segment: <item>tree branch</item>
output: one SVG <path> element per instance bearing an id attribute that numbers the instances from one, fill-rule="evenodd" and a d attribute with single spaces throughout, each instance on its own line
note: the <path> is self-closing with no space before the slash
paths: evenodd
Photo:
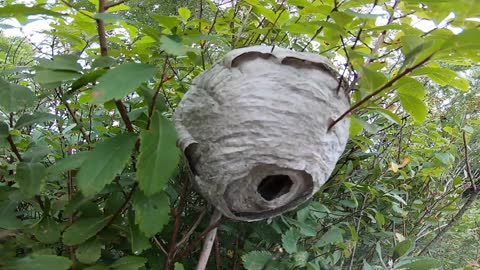
<path id="1" fill-rule="evenodd" d="M 214 242 L 216 237 L 217 227 L 213 229 L 206 235 L 204 243 L 200 257 L 197 265 L 196 270 L 202 270 L 206 269 L 206 265 L 207 265 Z M 214 213 L 213 213 L 211 218 L 210 225 L 214 225 L 216 223 L 220 220 L 222 216 L 221 212 L 216 209 L 215 209 Z"/>
<path id="2" fill-rule="evenodd" d="M 465 213 L 475 201 L 477 198 L 480 192 L 479 193 L 480 190 L 476 188 L 475 184 L 474 186 L 475 188 L 473 193 L 467 200 L 460 210 L 457 213 L 451 220 L 432 240 L 422 249 L 418 255 L 420 256 L 424 254 L 431 246 L 442 238 L 444 234 L 448 231 L 462 218 Z M 464 131 L 463 136 L 465 152 L 465 156 L 467 164 L 468 164 L 468 154 L 465 133 Z M 469 180 L 473 180 L 473 176 L 472 178 Z M 471 177 L 471 174 L 468 176 Z"/>
<path id="3" fill-rule="evenodd" d="M 423 60 L 421 61 L 417 64 L 411 67 L 406 69 L 391 80 L 370 94 L 365 97 L 354 105 L 329 125 L 328 130 L 331 130 L 332 127 L 339 122 L 349 114 L 354 111 L 362 105 L 373 97 L 379 94 L 390 87 L 396 82 L 403 77 L 407 75 L 430 60 L 434 54 L 433 52 L 432 54 L 427 57 Z"/>
<path id="4" fill-rule="evenodd" d="M 98 33 L 100 46 L 101 56 L 108 56 L 108 50 L 106 34 L 105 25 L 104 21 L 100 19 L 96 19 Z M 121 100 L 115 100 L 116 106 L 126 127 L 129 132 L 134 132 L 133 126 L 128 116 L 128 113 L 125 106 Z M 99 0 L 99 8 L 98 13 L 104 13 L 108 8 L 105 0 Z"/>

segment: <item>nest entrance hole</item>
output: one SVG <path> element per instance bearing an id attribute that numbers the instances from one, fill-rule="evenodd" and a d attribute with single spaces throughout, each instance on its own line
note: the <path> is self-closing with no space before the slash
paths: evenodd
<path id="1" fill-rule="evenodd" d="M 264 178 L 257 187 L 257 191 L 265 200 L 270 201 L 278 198 L 283 195 L 288 193 L 293 184 L 293 182 L 288 175 L 271 175 Z"/>

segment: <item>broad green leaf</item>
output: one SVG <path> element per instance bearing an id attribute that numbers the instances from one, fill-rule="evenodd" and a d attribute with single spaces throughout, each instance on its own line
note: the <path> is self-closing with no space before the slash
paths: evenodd
<path id="1" fill-rule="evenodd" d="M 71 84 L 71 90 L 67 93 L 69 94 L 73 91 L 77 90 L 82 87 L 85 86 L 90 83 L 95 83 L 99 77 L 100 77 L 106 73 L 108 71 L 105 69 L 97 69 L 99 70 L 94 70 L 87 73 L 83 75 Z"/>
<path id="2" fill-rule="evenodd" d="M 339 228 L 335 226 L 333 226 L 323 235 L 322 236 L 318 242 L 317 241 L 316 247 L 322 247 L 330 244 L 334 244 L 339 243 L 343 241 L 342 230 Z"/>
<path id="3" fill-rule="evenodd" d="M 137 167 L 137 178 L 141 190 L 147 195 L 153 194 L 163 190 L 169 179 L 176 170 L 180 158 L 180 154 L 179 150 L 176 146 L 176 141 L 177 137 L 175 129 L 172 123 L 164 117 L 156 110 L 152 116 L 150 129 L 142 131 L 140 135 L 140 152 Z"/>
<path id="4" fill-rule="evenodd" d="M 9 127 L 7 123 L 0 121 L 0 139 L 5 138 L 7 138 L 9 135 Z"/>
<path id="5" fill-rule="evenodd" d="M 60 240 L 61 230 L 60 224 L 58 224 L 55 220 L 50 217 L 44 217 L 35 227 L 33 231 L 34 236 L 42 243 L 47 244 L 52 244 Z"/>
<path id="6" fill-rule="evenodd" d="M 26 107 L 33 106 L 36 99 L 35 94 L 28 88 L 24 86 L 9 83 L 0 78 L 0 109 L 2 109 L 6 112 L 15 112 Z"/>
<path id="7" fill-rule="evenodd" d="M 152 237 L 157 233 L 161 232 L 163 228 L 169 221 L 170 205 L 169 199 L 166 193 L 162 192 L 157 193 L 151 196 L 146 196 L 140 192 L 137 192 L 134 199 L 133 206 L 135 213 L 135 223 L 139 225 L 139 229 L 148 237 Z"/>
<path id="8" fill-rule="evenodd" d="M 63 234 L 63 243 L 70 246 L 81 244 L 95 235 L 106 226 L 111 218 L 111 215 L 106 217 L 86 218 L 80 218 L 74 222 L 71 226 L 67 228 Z"/>
<path id="9" fill-rule="evenodd" d="M 252 251 L 242 256 L 242 259 L 244 267 L 248 270 L 262 270 L 267 263 L 273 258 L 273 256 L 270 252 L 266 251 Z"/>
<path id="10" fill-rule="evenodd" d="M 176 262 L 174 266 L 174 270 L 185 270 L 184 266 L 183 265 L 183 264 Z"/>
<path id="11" fill-rule="evenodd" d="M 46 85 L 54 84 L 58 84 L 75 80 L 82 76 L 82 74 L 77 72 L 67 71 L 63 71 L 51 70 L 45 69 L 47 70 L 38 70 L 35 74 L 35 78 L 34 76 L 35 81 L 41 84 Z"/>
<path id="12" fill-rule="evenodd" d="M 39 61 L 38 67 L 39 66 L 46 69 L 57 70 L 70 71 L 79 72 L 82 70 L 82 66 L 77 62 L 78 60 L 78 55 L 70 55 L 66 54 L 68 55 L 59 55 L 53 56 L 52 60 L 45 59 L 41 59 L 37 60 Z"/>
<path id="13" fill-rule="evenodd" d="M 160 47 L 164 50 L 169 54 L 176 56 L 182 56 L 186 54 L 186 50 L 184 46 L 181 41 L 174 39 L 174 37 L 171 37 L 164 35 L 160 37 Z"/>
<path id="14" fill-rule="evenodd" d="M 51 255 L 33 255 L 19 259 L 15 259 L 2 267 L 2 270 L 38 270 L 42 269 L 57 270 L 66 270 L 70 268 L 71 262 L 69 258 L 59 256 Z"/>
<path id="15" fill-rule="evenodd" d="M 350 127 L 349 134 L 350 132 L 350 137 L 358 136 L 363 129 L 363 128 L 359 121 L 358 122 L 358 117 L 354 116 L 353 115 L 350 119 Z"/>
<path id="16" fill-rule="evenodd" d="M 160 25 L 167 28 L 168 29 L 172 30 L 177 27 L 178 27 L 180 22 L 177 16 L 163 16 L 154 14 L 152 15 L 151 15 Z"/>
<path id="17" fill-rule="evenodd" d="M 53 121 L 54 120 L 61 119 L 59 116 L 52 114 L 44 112 L 35 112 L 32 114 L 23 114 L 17 121 L 14 128 L 18 129 L 35 124 Z"/>
<path id="18" fill-rule="evenodd" d="M 97 145 L 94 150 L 89 153 L 87 158 L 83 163 L 77 175 L 77 184 L 82 193 L 87 197 L 92 196 L 100 191 L 108 184 L 112 181 L 117 174 L 121 173 L 126 164 L 130 158 L 134 146 L 137 139 L 136 135 L 127 133 L 116 135 L 117 136 L 105 140 Z"/>
<path id="19" fill-rule="evenodd" d="M 151 247 L 151 245 L 148 238 L 146 237 L 144 233 L 140 231 L 139 227 L 135 223 L 131 223 L 129 227 L 129 238 L 131 245 L 131 249 L 133 253 L 134 254 L 138 255 L 139 254 L 143 251 Z"/>
<path id="20" fill-rule="evenodd" d="M 108 56 L 99 56 L 93 61 L 92 65 L 92 69 L 100 69 L 112 67 L 116 62 L 117 61 L 113 58 Z"/>
<path id="21" fill-rule="evenodd" d="M 78 246 L 78 247 L 75 252 L 76 256 L 76 257 L 81 263 L 90 264 L 91 264 L 97 261 L 101 256 L 101 252 L 102 246 L 101 242 L 96 239 L 92 239 Z"/>
<path id="22" fill-rule="evenodd" d="M 414 118 L 416 122 L 422 123 L 424 122 L 426 118 L 428 113 L 428 109 L 425 103 L 420 99 L 414 96 L 397 93 L 397 94 L 404 109 L 407 112 Z"/>
<path id="23" fill-rule="evenodd" d="M 21 221 L 16 216 L 16 211 L 18 203 L 18 202 L 13 201 L 9 200 L 10 201 L 0 201 L 0 228 L 5 229 L 18 229 L 22 227 Z"/>
<path id="24" fill-rule="evenodd" d="M 41 14 L 53 16 L 55 17 L 62 16 L 62 14 L 53 11 L 42 7 L 39 5 L 29 7 L 25 5 L 21 4 L 9 4 L 2 7 L 0 9 L 0 18 L 11 17 L 24 17 L 30 15 L 37 15 Z"/>
<path id="25" fill-rule="evenodd" d="M 386 119 L 390 121 L 392 123 L 401 125 L 402 121 L 399 116 L 395 114 L 391 111 L 386 109 L 380 108 L 373 108 L 373 110 L 380 114 L 382 116 Z"/>
<path id="26" fill-rule="evenodd" d="M 115 262 L 111 265 L 111 268 L 117 270 L 136 270 L 143 267 L 147 261 L 147 259 L 142 257 L 131 256 L 127 256 L 121 258 Z"/>
<path id="27" fill-rule="evenodd" d="M 299 235 L 296 233 L 291 229 L 286 232 L 286 233 L 282 235 L 282 245 L 287 253 L 292 254 L 296 252 L 297 252 L 297 243 L 299 239 Z"/>
<path id="28" fill-rule="evenodd" d="M 422 99 L 425 97 L 426 93 L 425 87 L 422 83 L 415 79 L 410 77 L 402 77 L 395 85 L 397 88 L 397 93 L 408 95 L 416 97 L 420 99 Z"/>
<path id="29" fill-rule="evenodd" d="M 190 18 L 191 14 L 190 10 L 188 8 L 182 7 L 180 8 L 178 8 L 178 12 L 181 17 L 185 22 Z"/>
<path id="30" fill-rule="evenodd" d="M 304 252 L 298 252 L 293 255 L 294 265 L 297 267 L 305 267 L 308 261 L 309 255 L 310 254 L 306 251 L 302 251 Z"/>
<path id="31" fill-rule="evenodd" d="M 413 257 L 411 258 L 405 258 L 403 259 L 394 266 L 395 269 L 416 270 L 424 270 L 437 269 L 439 263 L 436 259 L 425 257 Z"/>
<path id="32" fill-rule="evenodd" d="M 363 88 L 369 92 L 371 92 L 379 88 L 385 84 L 387 82 L 387 78 L 384 73 L 379 72 L 371 69 L 371 68 L 364 67 L 363 70 L 363 75 L 361 78 L 359 83 L 361 84 Z"/>
<path id="33" fill-rule="evenodd" d="M 454 71 L 450 69 L 446 68 L 428 67 L 422 67 L 412 72 L 412 76 L 426 75 L 436 83 L 442 86 L 450 85 L 460 90 L 464 91 L 468 91 L 469 85 L 468 80 L 460 76 Z"/>
<path id="34" fill-rule="evenodd" d="M 51 175 L 54 175 L 63 173 L 80 167 L 83 163 L 88 157 L 89 156 L 89 152 L 79 152 L 79 153 L 72 155 L 70 155 L 64 158 L 58 160 L 51 166 L 47 168 L 47 173 Z"/>
<path id="35" fill-rule="evenodd" d="M 392 258 L 394 261 L 403 256 L 408 254 L 414 247 L 414 242 L 411 240 L 407 239 L 397 244 L 394 249 Z"/>
<path id="36" fill-rule="evenodd" d="M 126 63 L 110 70 L 98 79 L 98 84 L 93 88 L 94 92 L 92 94 L 94 103 L 103 103 L 113 99 L 120 99 L 132 92 L 144 82 L 152 78 L 158 70 L 156 66 L 147 64 L 135 63 Z"/>
<path id="37" fill-rule="evenodd" d="M 17 164 L 16 175 L 15 179 L 19 185 L 20 189 L 26 196 L 31 197 L 35 196 L 35 195 L 39 194 L 45 179 L 46 173 L 46 169 L 41 163 L 35 162 L 21 162 Z"/>

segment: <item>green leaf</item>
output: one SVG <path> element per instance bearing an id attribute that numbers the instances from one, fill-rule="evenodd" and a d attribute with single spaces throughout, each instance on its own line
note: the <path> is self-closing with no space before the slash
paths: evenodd
<path id="1" fill-rule="evenodd" d="M 142 192 L 137 192 L 135 196 L 133 206 L 135 213 L 135 223 L 139 225 L 139 229 L 148 237 L 152 237 L 157 233 L 162 231 L 163 227 L 167 224 L 169 220 L 170 204 L 168 196 L 164 192 L 160 192 L 148 197 L 141 193 Z"/>
<path id="2" fill-rule="evenodd" d="M 397 88 L 397 93 L 408 95 L 416 97 L 420 99 L 422 99 L 425 97 L 426 93 L 424 85 L 422 83 L 415 79 L 410 77 L 402 77 L 395 85 Z"/>
<path id="3" fill-rule="evenodd" d="M 72 262 L 68 258 L 59 256 L 51 255 L 34 255 L 26 257 L 19 259 L 15 259 L 3 267 L 2 270 L 38 270 L 42 269 L 57 270 L 66 270 L 70 268 Z"/>
<path id="4" fill-rule="evenodd" d="M 144 233 L 140 231 L 139 227 L 135 223 L 131 223 L 129 227 L 129 238 L 131 245 L 132 252 L 135 254 L 139 254 L 143 251 L 151 247 L 151 245 L 148 238 L 146 237 Z"/>
<path id="5" fill-rule="evenodd" d="M 77 175 L 77 183 L 79 188 L 85 196 L 89 197 L 99 192 L 108 184 L 112 181 L 117 174 L 121 173 L 129 159 L 137 139 L 136 135 L 127 133 L 125 134 L 120 134 L 114 137 L 105 140 L 97 145 L 94 150 L 90 152 L 87 158 L 83 163 Z"/>
<path id="6" fill-rule="evenodd" d="M 406 95 L 397 93 L 397 97 L 398 96 L 403 107 L 406 112 L 410 113 L 416 122 L 422 123 L 424 122 L 426 118 L 428 113 L 428 109 L 425 103 L 421 100 L 416 97 L 410 95 Z"/>
<path id="7" fill-rule="evenodd" d="M 15 129 L 19 129 L 28 126 L 33 125 L 31 124 L 41 123 L 53 121 L 62 118 L 56 115 L 44 112 L 35 112 L 32 114 L 23 114 L 17 121 L 15 125 Z"/>
<path id="8" fill-rule="evenodd" d="M 9 127 L 7 123 L 0 121 L 0 139 L 6 138 L 10 135 L 9 132 Z"/>
<path id="9" fill-rule="evenodd" d="M 39 194 L 45 179 L 46 173 L 46 169 L 41 163 L 35 162 L 21 162 L 17 164 L 16 175 L 15 179 L 19 185 L 20 189 L 26 196 L 31 197 L 35 196 L 35 195 Z"/>
<path id="10" fill-rule="evenodd" d="M 184 266 L 183 265 L 183 264 L 176 262 L 174 266 L 174 270 L 185 270 Z"/>
<path id="11" fill-rule="evenodd" d="M 287 253 L 292 254 L 296 252 L 297 252 L 297 243 L 299 239 L 299 235 L 296 233 L 291 229 L 286 232 L 286 233 L 282 235 L 282 245 Z"/>
<path id="12" fill-rule="evenodd" d="M 160 47 L 166 52 L 171 55 L 178 56 L 182 56 L 186 54 L 186 50 L 181 41 L 177 40 L 172 37 L 169 37 L 165 35 L 162 35 L 160 39 Z"/>
<path id="13" fill-rule="evenodd" d="M 189 19 L 191 15 L 191 11 L 187 8 L 183 7 L 179 8 L 178 7 L 178 12 L 181 17 L 185 22 Z"/>
<path id="14" fill-rule="evenodd" d="M 75 221 L 71 226 L 67 228 L 63 234 L 63 243 L 70 246 L 81 244 L 98 233 L 102 229 L 106 226 L 111 218 L 111 215 L 106 217 L 88 218 L 81 218 Z"/>
<path id="15" fill-rule="evenodd" d="M 35 74 L 35 78 L 34 76 L 35 81 L 41 84 L 45 85 L 54 84 L 58 84 L 75 80 L 82 76 L 82 74 L 80 73 L 69 71 L 46 70 L 45 70 L 38 70 Z"/>
<path id="16" fill-rule="evenodd" d="M 427 67 L 422 67 L 412 72 L 412 76 L 426 75 L 436 83 L 442 86 L 450 85 L 460 90 L 464 91 L 468 91 L 469 87 L 468 80 L 459 76 L 456 72 L 452 70 L 447 68 Z"/>
<path id="17" fill-rule="evenodd" d="M 409 258 L 405 258 L 403 259 L 394 266 L 395 269 L 416 270 L 426 270 L 435 269 L 438 267 L 439 263 L 436 259 L 425 257 L 413 257 Z"/>
<path id="18" fill-rule="evenodd" d="M 374 108 L 374 110 L 386 119 L 392 123 L 400 125 L 402 121 L 399 116 L 395 114 L 391 111 L 386 109 L 380 108 Z"/>
<path id="19" fill-rule="evenodd" d="M 76 257 L 81 263 L 90 264 L 91 264 L 97 261 L 101 256 L 101 252 L 102 246 L 101 242 L 96 239 L 92 239 L 80 245 L 75 251 Z"/>
<path id="20" fill-rule="evenodd" d="M 47 244 L 52 244 L 60 240 L 61 230 L 61 229 L 60 225 L 51 218 L 49 217 L 44 217 L 35 227 L 33 233 L 36 238 L 42 243 Z"/>
<path id="21" fill-rule="evenodd" d="M 112 67 L 116 62 L 117 61 L 113 58 L 108 56 L 99 56 L 93 61 L 92 65 L 92 69 L 100 69 Z"/>
<path id="22" fill-rule="evenodd" d="M 176 141 L 177 137 L 175 129 L 172 123 L 164 117 L 156 110 L 152 116 L 150 129 L 142 131 L 140 135 L 140 153 L 138 158 L 137 173 L 137 178 L 141 190 L 147 195 L 151 195 L 164 189 L 170 178 L 176 170 L 180 157 L 180 152 L 176 145 Z"/>
<path id="23" fill-rule="evenodd" d="M 242 256 L 242 259 L 244 267 L 248 270 L 262 270 L 265 265 L 273 258 L 273 256 L 270 252 L 266 251 L 252 251 Z"/>
<path id="24" fill-rule="evenodd" d="M 22 227 L 22 225 L 20 221 L 16 216 L 16 211 L 18 202 L 9 200 L 10 201 L 0 201 L 0 228 L 7 229 L 18 229 Z"/>
<path id="25" fill-rule="evenodd" d="M 38 59 L 39 63 L 38 66 L 39 66 L 46 69 L 57 70 L 70 71 L 79 72 L 82 70 L 82 66 L 77 62 L 79 57 L 77 56 L 79 55 L 72 55 L 66 54 L 68 55 L 59 55 L 53 56 L 53 60 L 43 59 Z"/>
<path id="26" fill-rule="evenodd" d="M 4 109 L 6 113 L 7 112 L 15 112 L 24 108 L 25 107 L 33 106 L 36 99 L 35 95 L 29 88 L 19 85 L 9 83 L 0 78 L 0 108 Z"/>
<path id="27" fill-rule="evenodd" d="M 62 14 L 43 8 L 39 5 L 34 6 L 30 7 L 27 6 L 22 4 L 9 4 L 2 7 L 0 9 L 0 17 L 24 17 L 30 15 L 37 15 L 41 14 L 53 16 L 55 17 L 62 16 Z"/>
<path id="28" fill-rule="evenodd" d="M 89 152 L 79 152 L 79 153 L 72 155 L 70 155 L 66 157 L 56 161 L 53 165 L 47 168 L 47 173 L 51 175 L 54 175 L 63 173 L 80 167 L 83 163 L 89 156 Z"/>
<path id="29" fill-rule="evenodd" d="M 101 69 L 97 70 L 94 70 L 87 73 L 83 75 L 71 84 L 71 89 L 68 93 L 69 95 L 73 91 L 77 90 L 82 87 L 85 86 L 90 83 L 95 83 L 99 77 L 100 77 L 106 73 L 108 71 L 105 69 Z"/>
<path id="30" fill-rule="evenodd" d="M 368 92 L 371 92 L 379 88 L 385 84 L 388 80 L 384 73 L 376 71 L 366 67 L 363 68 L 364 76 L 361 77 L 360 82 L 364 89 L 368 90 Z"/>
<path id="31" fill-rule="evenodd" d="M 316 247 L 322 247 L 330 244 L 334 244 L 339 243 L 343 241 L 342 230 L 339 228 L 335 226 L 333 226 L 323 235 L 322 236 L 318 242 L 317 241 Z"/>
<path id="32" fill-rule="evenodd" d="M 148 260 L 142 257 L 131 256 L 127 256 L 121 258 L 115 262 L 111 265 L 111 268 L 118 270 L 136 270 L 143 267 L 147 261 Z"/>
<path id="33" fill-rule="evenodd" d="M 147 64 L 135 63 L 126 63 L 112 69 L 98 79 L 98 84 L 93 88 L 94 92 L 92 94 L 94 103 L 103 103 L 112 99 L 120 99 L 132 92 L 141 85 L 141 83 L 150 79 L 155 75 L 158 70 L 156 66 Z"/>
<path id="34" fill-rule="evenodd" d="M 151 15 L 160 25 L 167 28 L 168 29 L 173 30 L 174 28 L 179 26 L 179 21 L 178 17 L 174 16 L 163 16 L 154 14 L 152 15 Z"/>
<path id="35" fill-rule="evenodd" d="M 414 246 L 414 242 L 411 240 L 407 239 L 397 244 L 394 249 L 392 258 L 394 261 L 403 256 L 408 254 L 409 252 L 413 250 Z"/>

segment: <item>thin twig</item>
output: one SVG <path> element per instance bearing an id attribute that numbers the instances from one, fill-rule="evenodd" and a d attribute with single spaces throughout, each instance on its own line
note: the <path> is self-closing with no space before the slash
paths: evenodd
<path id="1" fill-rule="evenodd" d="M 15 144 L 11 135 L 9 134 L 7 138 L 8 143 L 9 143 L 12 150 L 19 161 L 23 161 L 23 159 Z"/>
<path id="2" fill-rule="evenodd" d="M 431 246 L 442 238 L 444 234 L 448 231 L 462 218 L 465 213 L 476 200 L 479 194 L 480 194 L 480 190 L 478 189 L 474 189 L 474 193 L 470 196 L 462 207 L 457 213 L 451 220 L 448 224 L 447 226 L 443 227 L 441 231 L 421 250 L 418 255 L 420 256 L 424 254 L 430 247 Z M 468 146 L 466 143 L 465 133 L 463 133 L 465 153 L 466 162 L 468 163 Z M 470 179 L 473 180 L 473 177 Z"/>
<path id="3" fill-rule="evenodd" d="M 468 151 L 468 147 L 466 139 L 466 134 L 464 130 L 462 136 L 463 137 L 464 151 L 465 160 L 466 166 L 467 175 L 470 181 L 474 192 L 477 192 L 477 188 L 476 184 L 474 180 L 473 174 L 472 174 L 470 165 L 469 160 Z"/>
<path id="4" fill-rule="evenodd" d="M 110 9 L 111 8 L 122 4 L 128 1 L 129 0 L 120 0 L 120 1 L 106 5 L 106 10 Z"/>
<path id="5" fill-rule="evenodd" d="M 396 76 L 391 80 L 382 86 L 378 89 L 374 91 L 370 94 L 365 97 L 350 108 L 344 113 L 339 117 L 336 119 L 329 125 L 328 130 L 329 130 L 336 124 L 349 114 L 354 111 L 362 105 L 373 97 L 379 94 L 385 90 L 390 87 L 397 81 L 410 73 L 430 60 L 434 54 L 433 52 L 432 54 L 427 57 L 423 60 L 421 61 L 417 64 L 411 67 L 406 69 L 401 73 Z"/>
<path id="6" fill-rule="evenodd" d="M 197 265 L 196 270 L 202 270 L 206 269 L 206 267 L 208 260 L 210 256 L 211 250 L 213 246 L 215 238 L 216 238 L 217 227 L 213 229 L 206 235 L 204 243 L 199 260 Z M 211 218 L 210 225 L 214 225 L 215 224 L 220 220 L 222 216 L 221 212 L 216 209 L 215 209 L 214 213 L 213 213 Z"/>
<path id="7" fill-rule="evenodd" d="M 203 209 L 196 220 L 192 226 L 185 235 L 177 244 L 177 249 L 185 242 L 187 241 L 190 236 L 191 236 L 202 220 L 207 211 L 206 207 L 205 209 Z"/>
<path id="8" fill-rule="evenodd" d="M 100 19 L 95 19 L 97 24 L 97 28 L 99 39 L 101 55 L 104 56 L 108 56 L 108 52 L 106 32 L 105 25 L 104 21 Z M 121 100 L 115 100 L 115 104 L 128 131 L 133 133 L 135 131 L 131 122 L 128 116 L 128 113 L 125 106 Z M 106 1 L 104 0 L 99 0 L 99 8 L 98 13 L 103 13 L 107 10 Z"/>
<path id="9" fill-rule="evenodd" d="M 165 256 L 168 256 L 168 254 L 166 250 L 163 246 L 161 242 L 158 240 L 156 236 L 155 236 L 151 238 L 153 239 L 153 240 L 156 245 L 162 252 Z"/>

